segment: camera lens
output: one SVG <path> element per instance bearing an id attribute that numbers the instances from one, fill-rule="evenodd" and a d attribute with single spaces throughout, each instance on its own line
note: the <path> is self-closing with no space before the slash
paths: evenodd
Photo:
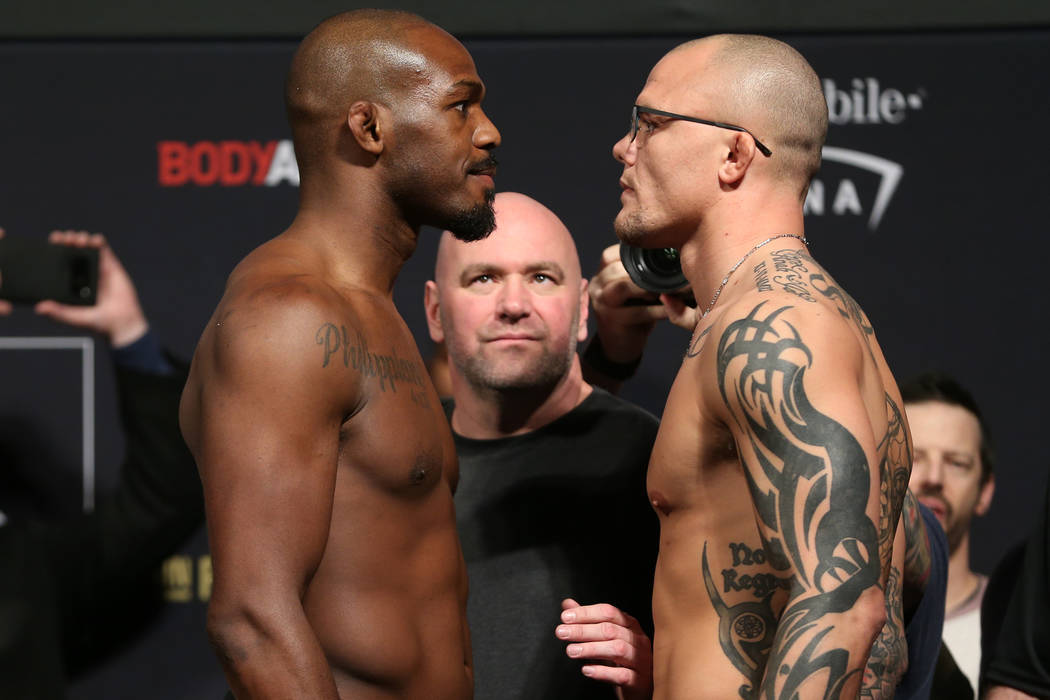
<path id="1" fill-rule="evenodd" d="M 682 271 L 678 251 L 673 248 L 645 249 L 621 243 L 620 256 L 626 270 L 633 281 L 644 290 L 658 294 L 676 292 L 687 287 L 688 283 Z"/>

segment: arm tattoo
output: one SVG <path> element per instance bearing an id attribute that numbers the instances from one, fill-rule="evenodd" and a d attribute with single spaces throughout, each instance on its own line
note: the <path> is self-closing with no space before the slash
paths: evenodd
<path id="1" fill-rule="evenodd" d="M 398 382 L 411 385 L 412 400 L 419 403 L 425 398 L 422 389 L 426 386 L 425 371 L 418 364 L 409 359 L 399 357 L 395 349 L 391 354 L 372 353 L 369 349 L 366 338 L 360 330 L 356 330 L 353 339 L 345 326 L 325 322 L 315 334 L 315 343 L 322 347 L 322 367 L 341 363 L 343 367 L 355 369 L 363 378 L 378 378 L 381 391 L 397 392 Z"/>
<path id="2" fill-rule="evenodd" d="M 885 589 L 885 595 L 887 618 L 884 626 L 873 645 L 864 675 L 864 682 L 859 697 L 887 699 L 894 697 L 896 688 L 908 667 L 908 654 L 902 612 L 901 573 L 896 567 L 891 567 Z"/>
<path id="3" fill-rule="evenodd" d="M 763 546 L 772 568 L 793 574 L 791 598 L 781 618 L 770 653 L 764 695 L 792 698 L 803 684 L 822 676 L 826 685 L 825 697 L 835 697 L 861 669 L 848 650 L 824 641 L 835 625 L 826 616 L 850 610 L 864 591 L 879 584 L 880 570 L 878 530 L 866 512 L 871 476 L 867 457 L 859 442 L 844 426 L 814 408 L 806 392 L 804 377 L 814 358 L 795 328 L 779 317 L 790 307 L 782 307 L 761 317 L 765 301 L 727 328 L 718 344 L 718 381 L 722 397 L 750 444 L 754 456 L 744 459 L 745 474 L 761 527 Z"/>
<path id="4" fill-rule="evenodd" d="M 910 619 L 925 592 L 932 565 L 931 547 L 927 530 L 914 495 L 909 490 L 905 497 L 902 512 L 902 524 L 905 532 L 906 548 L 903 577 L 903 585 L 904 614 L 906 621 Z"/>
<path id="5" fill-rule="evenodd" d="M 901 411 L 887 393 L 886 397 L 887 425 L 886 433 L 877 448 L 880 465 L 881 482 L 880 489 L 879 554 L 884 566 L 888 567 L 892 554 L 893 542 L 905 495 L 907 491 L 912 461 L 911 448 L 909 438 Z"/>

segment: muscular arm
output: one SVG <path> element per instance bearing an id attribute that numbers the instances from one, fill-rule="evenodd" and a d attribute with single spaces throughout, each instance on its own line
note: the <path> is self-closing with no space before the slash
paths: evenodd
<path id="1" fill-rule="evenodd" d="M 337 698 L 335 683 L 321 646 L 303 610 L 302 599 L 324 553 L 331 518 L 341 422 L 352 412 L 358 385 L 350 374 L 336 374 L 316 336 L 333 319 L 332 307 L 294 287 L 258 293 L 249 301 L 226 305 L 203 338 L 182 408 L 183 430 L 197 458 L 203 481 L 215 580 L 208 616 L 208 631 L 236 696 L 243 698 L 270 697 Z"/>
<path id="2" fill-rule="evenodd" d="M 879 441 L 860 384 L 865 351 L 842 323 L 808 311 L 806 316 L 789 307 L 763 303 L 737 314 L 727 309 L 727 317 L 738 319 L 724 324 L 719 334 L 717 365 L 719 386 L 727 422 L 734 435 L 748 483 L 765 551 L 772 566 L 790 578 L 789 596 L 773 639 L 759 693 L 763 697 L 856 697 L 872 644 L 886 620 L 883 571 L 888 574 L 889 548 L 880 547 L 897 516 L 880 512 Z"/>

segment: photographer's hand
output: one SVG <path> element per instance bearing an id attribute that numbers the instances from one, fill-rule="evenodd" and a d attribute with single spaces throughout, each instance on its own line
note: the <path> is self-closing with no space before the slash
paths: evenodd
<path id="1" fill-rule="evenodd" d="M 12 305 L 10 302 L 0 299 L 0 315 L 9 315 L 12 310 Z M 0 238 L 2 238 L 4 234 L 4 230 L 0 227 Z M 2 276 L 0 276 L 0 289 L 2 289 Z"/>
<path id="2" fill-rule="evenodd" d="M 84 248 L 91 247 L 99 249 L 99 279 L 96 305 L 90 306 L 77 306 L 65 305 L 52 301 L 41 301 L 35 307 L 35 312 L 60 322 L 94 331 L 106 335 L 114 348 L 125 347 L 142 337 L 149 328 L 131 278 L 106 242 L 102 235 L 78 231 L 53 231 L 49 237 L 50 243 Z"/>

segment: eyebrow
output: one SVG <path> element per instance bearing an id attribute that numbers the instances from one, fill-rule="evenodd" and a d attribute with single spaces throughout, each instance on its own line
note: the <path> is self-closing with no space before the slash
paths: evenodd
<path id="1" fill-rule="evenodd" d="M 446 94 L 451 96 L 461 91 L 465 91 L 471 97 L 479 97 L 483 95 L 485 90 L 484 85 L 479 81 L 472 79 L 462 79 L 453 84 L 448 90 Z"/>

